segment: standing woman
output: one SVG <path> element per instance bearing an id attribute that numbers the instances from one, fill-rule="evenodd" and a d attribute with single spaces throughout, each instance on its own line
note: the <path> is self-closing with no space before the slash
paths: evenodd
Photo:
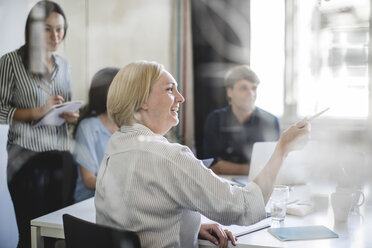
<path id="1" fill-rule="evenodd" d="M 9 189 L 14 205 L 20 237 L 18 247 L 30 247 L 30 218 L 35 218 L 24 213 L 26 207 L 20 205 L 20 199 L 27 199 L 27 193 L 17 190 L 18 184 L 14 183 L 21 168 L 31 166 L 40 163 L 40 158 L 51 152 L 61 155 L 61 159 L 54 159 L 61 162 L 69 149 L 68 124 L 77 120 L 79 113 L 64 112 L 60 117 L 67 121 L 60 126 L 44 126 L 32 127 L 33 123 L 38 120 L 54 105 L 71 100 L 70 72 L 69 63 L 63 58 L 55 54 L 66 35 L 67 25 L 65 14 L 59 5 L 50 1 L 39 1 L 31 10 L 27 18 L 25 30 L 25 44 L 17 50 L 8 53 L 1 57 L 0 62 L 0 124 L 9 124 L 8 142 L 7 146 L 8 156 L 7 177 Z M 28 208 L 37 203 L 28 203 Z"/>

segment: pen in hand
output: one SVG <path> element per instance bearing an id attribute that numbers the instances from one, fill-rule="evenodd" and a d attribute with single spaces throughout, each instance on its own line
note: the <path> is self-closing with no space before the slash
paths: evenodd
<path id="1" fill-rule="evenodd" d="M 60 104 L 64 102 L 64 98 L 60 95 L 53 95 L 55 96 L 50 96 L 47 100 L 45 104 L 41 107 L 42 115 L 40 116 L 42 116 L 51 108 L 55 105 L 56 105 Z"/>
<path id="2" fill-rule="evenodd" d="M 305 126 L 304 123 L 305 119 L 307 123 L 309 123 L 313 120 L 321 115 L 330 109 L 330 107 L 327 107 L 327 108 L 309 117 L 304 118 L 303 120 L 298 122 L 296 125 L 297 127 L 302 128 Z"/>
<path id="3" fill-rule="evenodd" d="M 308 118 L 307 119 L 308 123 L 309 122 L 313 120 L 321 115 L 330 109 L 330 107 L 327 107 L 327 108 L 319 112 Z"/>

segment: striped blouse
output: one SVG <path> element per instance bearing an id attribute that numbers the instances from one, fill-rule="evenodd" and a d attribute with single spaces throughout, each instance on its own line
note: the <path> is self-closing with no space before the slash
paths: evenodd
<path id="1" fill-rule="evenodd" d="M 59 94 L 67 101 L 71 101 L 71 88 L 70 67 L 68 61 L 57 55 L 52 55 L 55 62 L 50 82 L 43 80 L 27 71 L 22 62 L 22 61 L 17 49 L 1 57 L 0 62 L 0 124 L 9 124 L 8 144 L 15 144 L 30 150 L 39 152 L 51 150 L 69 150 L 68 127 L 66 123 L 60 126 L 45 126 L 33 127 L 31 122 L 14 122 L 13 117 L 16 109 L 36 108 L 44 105 L 49 96 Z"/>
<path id="2" fill-rule="evenodd" d="M 97 178 L 95 199 L 96 213 L 96 222 L 118 228 L 138 232 L 142 247 L 197 247 L 197 239 L 200 226 L 200 213 L 212 220 L 227 225 L 231 224 L 248 225 L 257 222 L 265 217 L 265 206 L 261 190 L 253 181 L 245 187 L 232 186 L 228 183 L 223 181 L 197 159 L 188 147 L 173 143 L 169 143 L 165 137 L 155 134 L 148 128 L 138 123 L 133 126 L 124 126 L 112 135 L 107 146 L 105 155 L 101 164 Z"/>

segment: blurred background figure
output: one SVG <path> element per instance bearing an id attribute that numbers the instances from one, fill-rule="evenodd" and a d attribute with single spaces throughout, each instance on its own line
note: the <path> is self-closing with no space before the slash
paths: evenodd
<path id="1" fill-rule="evenodd" d="M 242 65 L 234 67 L 228 71 L 225 77 L 225 86 L 229 105 L 223 108 L 215 110 L 209 114 L 206 120 L 204 128 L 204 139 L 203 146 L 204 158 L 215 158 L 211 168 L 217 174 L 237 174 L 247 175 L 249 171 L 249 167 L 253 144 L 260 141 L 275 141 L 279 139 L 280 134 L 280 130 L 278 118 L 264 110 L 254 105 L 257 97 L 257 88 L 260 82 L 256 74 L 250 69 L 248 65 Z"/>
<path id="2" fill-rule="evenodd" d="M 97 72 L 93 77 L 89 92 L 89 101 L 83 110 L 81 116 L 78 121 L 75 131 L 75 145 L 73 155 L 75 160 L 78 165 L 78 177 L 74 197 L 75 203 L 94 196 L 96 182 L 96 178 L 100 164 L 104 154 L 106 146 L 110 137 L 119 128 L 108 118 L 106 105 L 108 89 L 113 79 L 119 70 L 118 68 L 112 67 L 107 67 Z"/>
<path id="3" fill-rule="evenodd" d="M 67 121 L 60 126 L 43 126 L 33 127 L 33 123 L 41 118 L 54 105 L 71 100 L 71 85 L 70 66 L 67 60 L 53 52 L 57 51 L 65 37 L 67 30 L 67 22 L 63 9 L 57 4 L 50 1 L 39 1 L 31 10 L 27 18 L 25 30 L 25 43 L 21 48 L 3 55 L 0 61 L 0 123 L 9 125 L 7 149 L 8 153 L 7 178 L 9 190 L 14 206 L 19 233 L 19 240 L 18 247 L 30 247 L 30 220 L 39 216 L 55 210 L 72 203 L 72 196 L 76 175 L 72 168 L 73 162 L 69 149 L 68 123 L 78 120 L 78 113 L 67 112 L 59 116 Z M 66 168 L 70 168 L 68 172 L 69 176 L 62 173 L 67 173 Z"/>

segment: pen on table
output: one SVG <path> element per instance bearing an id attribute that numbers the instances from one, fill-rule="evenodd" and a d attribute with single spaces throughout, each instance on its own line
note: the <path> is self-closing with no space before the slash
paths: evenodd
<path id="1" fill-rule="evenodd" d="M 255 232 L 268 228 L 271 226 L 271 215 L 270 213 L 266 213 L 266 218 L 262 220 L 260 220 L 264 222 L 255 228 L 243 231 L 235 234 L 235 237 L 239 237 Z"/>
<path id="2" fill-rule="evenodd" d="M 249 234 L 265 229 L 270 227 L 272 225 L 268 224 L 266 225 L 261 227 L 257 229 L 244 232 L 238 233 L 240 234 L 235 235 L 235 237 L 239 237 Z"/>

